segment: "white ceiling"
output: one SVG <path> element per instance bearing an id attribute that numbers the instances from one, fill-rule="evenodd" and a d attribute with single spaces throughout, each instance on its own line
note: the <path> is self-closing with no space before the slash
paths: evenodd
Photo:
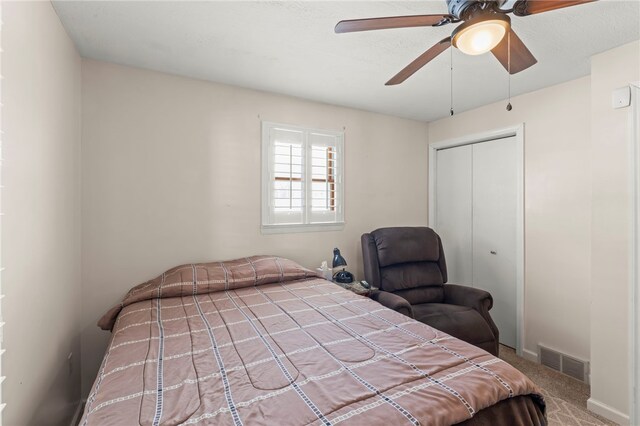
<path id="1" fill-rule="evenodd" d="M 449 52 L 445 52 L 401 85 L 388 87 L 383 83 L 436 42 L 450 34 L 454 26 L 386 30 L 334 35 L 333 29 L 338 20 L 395 15 L 447 13 L 445 1 L 263 1 L 165 2 L 93 1 L 71 2 L 54 0 L 53 4 L 63 24 L 84 57 L 272 92 L 410 118 L 431 121 L 448 115 L 450 101 Z M 640 1 L 601 0 L 597 2 L 521 18 L 512 15 L 513 27 L 539 61 L 536 65 L 512 77 L 512 94 L 524 93 L 589 74 L 591 55 L 640 38 Z M 454 109 L 458 112 L 507 98 L 507 73 L 492 55 L 467 56 L 454 49 Z"/>

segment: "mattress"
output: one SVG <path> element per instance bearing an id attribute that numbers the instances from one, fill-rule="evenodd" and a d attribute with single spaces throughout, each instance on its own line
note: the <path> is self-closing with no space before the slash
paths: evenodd
<path id="1" fill-rule="evenodd" d="M 401 424 L 425 425 L 478 424 L 545 424 L 543 399 L 535 385 L 512 366 L 480 349 L 391 310 L 366 297 L 356 295 L 288 260 L 270 256 L 258 256 L 226 262 L 182 265 L 132 289 L 99 323 L 102 328 L 112 330 L 111 339 L 85 408 L 80 425 L 170 425 L 181 424 L 252 425 L 344 425 Z"/>

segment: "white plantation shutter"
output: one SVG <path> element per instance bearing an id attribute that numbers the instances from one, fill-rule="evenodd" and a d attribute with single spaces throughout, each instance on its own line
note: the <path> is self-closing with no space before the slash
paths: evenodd
<path id="1" fill-rule="evenodd" d="M 325 223 L 342 221 L 342 164 L 342 151 L 341 146 L 338 142 L 338 136 L 311 132 L 309 136 L 310 159 L 311 165 L 310 196 L 308 218 L 310 223 Z"/>
<path id="2" fill-rule="evenodd" d="M 4 296 L 2 293 L 2 277 L 4 269 L 0 263 L 0 426 L 2 425 L 3 412 L 6 405 L 3 401 L 2 393 L 3 383 L 5 379 L 2 368 L 2 356 L 5 352 L 3 343 L 4 329 L 4 324 L 2 312 L 2 305 Z M 2 75 L 0 73 L 0 200 L 2 199 L 1 195 L 2 187 L 1 177 L 2 161 L 2 137 L 3 133 L 2 120 L 2 107 L 3 103 L 2 90 L 4 83 Z M 2 68 L 1 62 L 2 58 L 2 28 L 3 24 L 2 17 L 2 12 L 3 2 L 0 0 L 0 71 Z M 1 230 L 3 210 L 0 202 L 0 236 L 1 234 Z M 0 249 L 0 251 L 0 261 L 2 258 Z"/>
<path id="3" fill-rule="evenodd" d="M 293 231 L 342 225 L 344 219 L 343 192 L 343 133 L 305 128 L 294 126 L 263 122 L 262 129 L 263 182 L 262 223 L 263 231 L 274 232 Z"/>
<path id="4" fill-rule="evenodd" d="M 269 165 L 270 195 L 269 205 L 270 223 L 275 224 L 298 224 L 304 221 L 304 208 L 305 189 L 303 184 L 305 175 L 304 165 L 304 136 L 302 132 L 275 128 L 270 131 L 269 157 L 271 161 Z"/>

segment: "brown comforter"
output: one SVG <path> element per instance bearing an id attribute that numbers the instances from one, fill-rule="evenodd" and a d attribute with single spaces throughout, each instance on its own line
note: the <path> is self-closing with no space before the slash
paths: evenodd
<path id="1" fill-rule="evenodd" d="M 99 323 L 105 329 L 113 328 L 112 338 L 87 403 L 81 425 L 149 425 L 198 424 L 235 425 L 380 424 L 449 425 L 461 422 L 505 399 L 520 403 L 519 395 L 533 395 L 526 402 L 540 414 L 544 403 L 533 383 L 511 366 L 488 353 L 319 278 L 311 272 L 286 259 L 258 256 L 235 261 L 181 266 L 131 290 L 120 305 L 108 312 Z M 545 419 L 532 417 L 530 424 L 539 424 Z"/>

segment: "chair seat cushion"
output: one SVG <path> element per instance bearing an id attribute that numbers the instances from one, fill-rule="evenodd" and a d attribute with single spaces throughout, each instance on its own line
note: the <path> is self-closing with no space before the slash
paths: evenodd
<path id="1" fill-rule="evenodd" d="M 495 338 L 489 325 L 481 315 L 481 314 L 472 308 L 464 306 L 447 304 L 433 303 L 412 305 L 415 319 L 459 339 L 483 348 L 483 343 L 494 342 Z"/>

